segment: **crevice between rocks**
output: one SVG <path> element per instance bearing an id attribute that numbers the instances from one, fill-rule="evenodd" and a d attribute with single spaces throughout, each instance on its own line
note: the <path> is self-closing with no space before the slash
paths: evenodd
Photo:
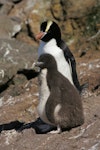
<path id="1" fill-rule="evenodd" d="M 38 76 L 38 72 L 36 72 L 32 69 L 22 69 L 18 70 L 16 74 L 11 77 L 8 81 L 0 86 L 0 93 L 1 93 L 7 90 L 10 86 L 15 84 L 14 82 L 14 78 L 16 78 L 16 75 L 20 75 L 20 74 L 26 77 L 27 80 L 32 80 L 30 79 L 34 78 Z M 16 86 L 17 85 L 15 85 L 15 86 Z"/>
<path id="2" fill-rule="evenodd" d="M 0 93 L 1 93 L 7 89 L 12 83 L 13 85 L 13 80 L 14 76 L 13 75 L 11 79 L 10 79 L 5 83 L 0 86 Z"/>
<path id="3" fill-rule="evenodd" d="M 36 43 L 37 41 L 34 34 L 31 30 L 31 28 L 28 22 L 26 24 L 28 35 L 28 36 L 34 40 Z"/>

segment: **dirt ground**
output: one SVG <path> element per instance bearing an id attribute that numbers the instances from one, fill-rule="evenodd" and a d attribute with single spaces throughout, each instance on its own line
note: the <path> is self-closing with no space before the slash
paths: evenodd
<path id="1" fill-rule="evenodd" d="M 82 96 L 81 94 L 83 104 L 84 112 L 85 122 L 82 126 L 75 128 L 74 128 L 69 131 L 62 132 L 61 134 L 53 134 L 49 133 L 45 134 L 36 134 L 34 129 L 32 128 L 23 130 L 22 132 L 18 132 L 14 130 L 9 130 L 7 131 L 5 130 L 0 133 L 0 150 L 54 150 L 52 149 L 59 150 L 99 150 L 100 148 L 100 68 L 100 61 L 98 53 L 97 54 L 94 58 L 90 59 L 86 58 L 81 58 L 80 60 L 77 56 L 77 68 L 79 79 L 81 83 L 82 84 L 87 83 L 88 87 L 84 90 L 83 91 Z M 38 103 L 38 89 L 37 78 L 24 82 L 20 87 L 15 88 L 14 85 L 10 86 L 7 90 L 2 93 L 0 99 L 0 124 L 12 122 L 11 121 L 17 120 L 28 123 L 36 120 L 38 116 L 37 112 L 36 111 L 36 107 Z M 19 94 L 15 97 L 14 95 L 15 93 Z M 11 93 L 13 93 L 12 97 Z"/>
<path id="2" fill-rule="evenodd" d="M 100 148 L 100 95 L 98 96 L 92 96 L 88 98 L 82 99 L 83 103 L 85 120 L 85 123 L 80 127 L 75 128 L 69 131 L 66 131 L 60 134 L 50 134 L 52 133 L 44 134 L 36 134 L 34 130 L 35 129 L 26 129 L 21 132 L 22 133 L 17 132 L 14 130 L 7 131 L 3 131 L 0 136 L 0 149 L 3 150 L 20 150 L 18 149 L 25 150 L 54 150 L 52 149 L 59 150 L 99 150 Z"/>
<path id="3" fill-rule="evenodd" d="M 86 83 L 88 84 L 88 86 L 83 92 L 81 96 L 84 110 L 85 123 L 81 126 L 76 128 L 74 128 L 69 131 L 62 132 L 61 134 L 53 134 L 49 133 L 45 134 L 36 134 L 35 130 L 32 128 L 23 130 L 22 132 L 18 132 L 14 130 L 9 130 L 7 131 L 5 130 L 0 133 L 0 150 L 54 150 L 52 149 L 59 150 L 99 150 L 100 148 L 100 72 L 99 68 L 100 66 L 100 62 L 99 55 L 95 55 L 97 56 L 89 60 L 88 58 L 76 59 L 77 61 L 77 69 L 79 77 L 81 84 Z M 4 93 L 2 93 L 0 100 L 0 124 L 12 122 L 11 121 L 17 120 L 28 123 L 29 122 L 35 121 L 37 119 L 38 115 L 36 111 L 36 107 L 38 103 L 38 89 L 37 78 L 30 80 L 22 84 L 20 88 L 19 89 L 19 85 L 15 90 L 14 86 L 9 87 Z M 14 97 L 15 96 L 11 96 L 12 91 L 19 93 L 19 95 Z"/>

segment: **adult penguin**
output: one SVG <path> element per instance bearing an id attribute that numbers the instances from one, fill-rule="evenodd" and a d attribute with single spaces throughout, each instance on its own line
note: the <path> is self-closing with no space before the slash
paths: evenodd
<path id="1" fill-rule="evenodd" d="M 57 24 L 53 21 L 46 21 L 42 23 L 40 27 L 40 32 L 36 35 L 36 39 L 40 40 L 40 45 L 38 51 L 38 56 L 39 56 L 44 53 L 48 53 L 51 54 L 52 55 L 54 56 L 56 52 L 56 50 L 55 49 L 51 49 L 51 51 L 45 48 L 44 49 L 44 45 L 47 43 L 52 43 L 50 44 L 48 45 L 48 49 L 51 45 L 53 44 L 57 44 L 55 45 L 60 48 L 61 51 L 60 52 L 62 51 L 62 56 L 64 53 L 63 60 L 64 58 L 66 59 L 66 63 L 65 70 L 67 69 L 66 68 L 70 68 L 71 70 L 70 75 L 65 75 L 73 85 L 74 82 L 74 84 L 79 91 L 81 90 L 77 76 L 76 69 L 76 63 L 74 57 L 69 49 L 65 43 L 61 38 L 61 33 L 60 29 Z M 45 123 L 39 118 L 35 121 L 36 125 L 40 133 L 45 133 L 50 131 L 54 129 L 55 127 L 51 125 Z M 62 59 L 57 60 L 60 62 L 61 60 Z M 62 73 L 63 75 L 63 72 L 66 72 L 64 71 L 62 71 Z M 57 59 L 57 57 L 54 58 Z M 49 95 L 45 96 L 48 97 L 48 96 Z M 51 42 L 55 42 L 53 43 Z M 72 76 L 72 80 L 71 78 Z M 47 89 L 46 87 L 45 89 Z M 58 66 L 59 68 L 59 65 Z M 70 67 L 71 65 L 71 68 Z M 69 70 L 68 71 L 69 73 Z M 44 91 L 44 88 L 43 89 Z"/>
<path id="2" fill-rule="evenodd" d="M 74 57 L 70 50 L 66 44 L 61 38 L 61 32 L 59 26 L 53 21 L 46 21 L 42 23 L 40 27 L 40 31 L 37 35 L 36 38 L 39 40 L 41 40 L 40 45 L 38 52 L 38 54 L 39 56 L 44 53 L 43 48 L 42 50 L 43 42 L 47 42 L 51 40 L 52 39 L 56 39 L 57 44 L 58 48 L 59 46 L 61 50 L 62 49 L 63 52 L 66 60 L 69 64 L 70 66 L 71 64 L 72 76 L 73 82 L 78 91 L 81 92 L 81 87 L 78 80 L 76 69 L 76 62 Z"/>

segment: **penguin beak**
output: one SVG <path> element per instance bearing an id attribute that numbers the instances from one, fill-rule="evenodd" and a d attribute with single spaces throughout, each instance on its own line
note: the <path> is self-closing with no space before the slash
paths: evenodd
<path id="1" fill-rule="evenodd" d="M 35 62 L 33 63 L 31 68 L 37 72 L 40 72 L 41 68 L 41 66 L 45 63 L 41 62 Z"/>
<path id="2" fill-rule="evenodd" d="M 36 62 L 35 65 L 37 67 L 39 67 L 45 63 L 41 62 Z"/>
<path id="3" fill-rule="evenodd" d="M 41 31 L 36 35 L 36 39 L 39 40 L 40 40 L 48 33 Z"/>

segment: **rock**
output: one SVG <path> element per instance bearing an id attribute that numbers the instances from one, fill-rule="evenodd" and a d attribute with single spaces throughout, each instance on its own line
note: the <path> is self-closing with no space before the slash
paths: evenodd
<path id="1" fill-rule="evenodd" d="M 52 5 L 51 10 L 52 14 L 55 19 L 59 21 L 64 21 L 65 19 L 65 17 L 66 11 L 64 11 L 63 6 L 65 6 L 61 4 L 63 3 L 59 1 L 61 0 L 56 1 L 58 0 L 52 0 L 51 3 L 51 7 Z M 66 3 L 66 2 L 65 1 L 65 3 Z M 65 13 L 65 14 L 64 15 L 64 13 Z"/>
<path id="2" fill-rule="evenodd" d="M 67 5 L 67 3 L 66 2 L 65 6 L 68 12 L 68 17 L 71 18 L 79 18 L 85 16 L 86 16 L 90 13 L 92 8 L 95 6 L 96 6 L 97 2 L 94 0 L 88 0 L 86 1 L 78 0 L 77 3 L 73 0 L 69 0 Z"/>
<path id="3" fill-rule="evenodd" d="M 14 7 L 13 7 L 9 14 L 10 18 L 11 17 L 15 16 L 19 18 L 23 21 L 25 21 L 28 16 L 28 15 L 32 9 L 32 8 L 36 2 L 33 0 L 23 0 L 21 1 L 13 6 L 16 6 Z"/>
<path id="4" fill-rule="evenodd" d="M 4 85 L 6 83 L 15 76 L 18 70 L 23 68 L 25 69 L 26 67 L 26 69 L 30 68 L 34 60 L 37 58 L 36 49 L 35 47 L 29 45 L 19 41 L 12 39 L 14 40 L 0 40 L 0 59 L 1 57 L 0 62 L 0 85 Z"/>
<path id="5" fill-rule="evenodd" d="M 30 33 L 29 33 L 27 25 L 29 25 L 30 31 L 34 33 L 32 33 L 33 37 L 32 37 L 35 41 L 34 35 L 38 33 L 40 24 L 39 23 L 45 19 L 49 19 L 48 18 L 48 16 L 52 16 L 49 9 L 50 9 L 50 1 L 42 0 L 41 2 L 39 1 L 28 0 L 20 1 L 17 0 L 17 1 L 8 2 L 14 6 L 15 7 L 12 7 L 8 14 L 10 18 L 17 18 L 17 20 L 16 19 L 12 21 L 17 21 L 19 23 L 18 20 L 19 17 L 21 24 L 21 31 L 18 35 L 17 38 L 21 40 L 21 39 L 26 42 L 32 43 L 31 39 L 29 39 L 30 35 Z M 3 8 L 4 6 L 5 8 L 7 4 L 8 6 L 8 4 L 6 1 L 4 4 L 3 2 Z M 3 11 L 1 12 L 6 11 L 6 8 L 3 9 L 5 10 L 1 10 Z M 24 38 L 26 35 L 26 39 Z M 44 5 L 45 2 L 45 7 Z M 26 27 L 26 31 L 25 29 Z M 28 37 L 27 35 L 28 33 Z M 45 18 L 44 17 L 45 15 Z"/>
<path id="6" fill-rule="evenodd" d="M 20 18 L 22 24 L 21 29 L 22 29 L 16 37 L 18 39 L 27 42 L 31 44 L 35 44 L 36 42 L 35 36 L 39 31 L 41 21 L 42 22 L 47 19 L 50 19 L 56 21 L 59 25 L 62 31 L 62 37 L 67 43 L 72 50 L 72 51 L 76 51 L 76 46 L 78 50 L 80 47 L 80 45 L 83 45 L 84 37 L 85 34 L 88 37 L 92 35 L 96 34 L 96 30 L 98 30 L 99 18 L 99 9 L 100 5 L 99 4 L 99 0 L 98 1 L 92 0 L 83 1 L 78 0 L 77 4 L 74 0 L 69 0 L 66 2 L 65 0 L 59 1 L 55 0 L 49 1 L 44 0 L 38 1 L 33 0 L 27 1 L 29 0 L 25 0 L 23 1 L 16 1 L 14 4 L 14 1 L 12 2 L 14 6 L 10 11 L 9 14 L 10 17 L 15 17 Z M 33 38 L 33 42 L 32 40 Z"/>
<path id="7" fill-rule="evenodd" d="M 78 18 L 88 15 L 91 11 L 91 10 L 95 5 L 96 7 L 97 2 L 94 0 L 90 1 L 92 0 L 89 0 L 85 1 L 79 0 L 77 2 L 73 0 L 67 0 L 69 1 L 63 0 L 61 2 L 57 0 L 52 0 L 51 6 L 52 5 L 51 9 L 54 17 L 55 18 L 58 20 L 67 20 L 67 18 Z"/>
<path id="8" fill-rule="evenodd" d="M 27 22 L 27 24 L 29 24 L 30 29 L 33 34 L 36 35 L 40 30 L 40 23 L 47 19 L 47 20 L 52 19 L 53 19 L 52 15 L 50 13 L 50 0 L 48 1 L 44 0 L 40 1 L 38 0 L 37 3 L 35 3 L 32 9 L 29 14 Z M 44 4 L 45 2 L 45 6 Z"/>
<path id="9" fill-rule="evenodd" d="M 4 123 L 8 123 L 13 121 L 18 120 L 21 122 L 27 122 L 25 123 L 35 120 L 38 116 L 36 109 L 36 107 L 38 103 L 37 98 L 38 100 L 38 90 L 36 82 L 37 84 L 37 80 L 36 78 L 28 81 L 20 81 L 22 82 L 18 84 L 20 85 L 14 84 L 10 85 L 5 91 L 0 94 L 0 125 Z"/>
<path id="10" fill-rule="evenodd" d="M 8 15 L 11 10 L 13 7 L 14 6 L 12 2 L 11 1 L 3 0 L 1 1 L 0 2 L 0 6 L 1 4 L 0 10 L 0 14 L 2 14 L 5 15 L 3 14 Z"/>
<path id="11" fill-rule="evenodd" d="M 89 84 L 88 85 L 86 92 L 86 95 L 84 96 L 88 97 L 94 95 L 99 95 L 100 93 L 100 75 L 99 71 L 100 67 L 100 59 L 98 57 L 99 53 L 96 54 L 96 52 L 93 59 L 93 56 L 91 60 L 91 58 L 87 58 L 87 56 L 83 56 L 86 57 L 82 59 L 81 57 L 81 61 L 79 60 L 77 60 L 78 62 L 77 68 L 78 72 L 78 74 L 81 85 L 85 83 Z"/>
<path id="12" fill-rule="evenodd" d="M 8 38 L 9 39 L 15 36 L 21 29 L 21 24 L 14 20 L 13 20 L 7 16 L 5 15 L 0 15 L 0 39 L 7 39 Z"/>

